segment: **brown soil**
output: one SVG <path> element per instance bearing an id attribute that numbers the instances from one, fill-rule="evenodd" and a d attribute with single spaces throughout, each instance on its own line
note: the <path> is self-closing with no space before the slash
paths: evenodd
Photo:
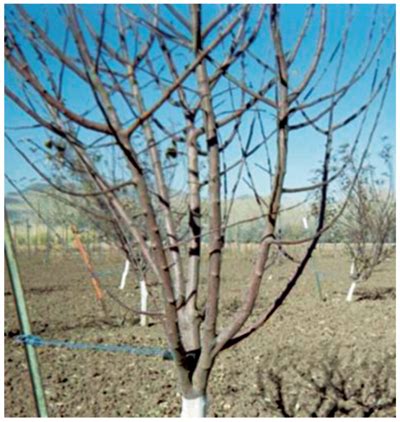
<path id="1" fill-rule="evenodd" d="M 323 272 L 322 290 L 325 300 L 321 301 L 317 293 L 312 265 L 307 270 L 287 301 L 262 330 L 244 342 L 220 355 L 212 374 L 208 393 L 210 404 L 209 416 L 261 417 L 284 416 L 395 416 L 395 260 L 388 261 L 368 282 L 356 289 L 353 304 L 345 301 L 349 283 L 349 261 L 337 251 L 325 249 L 316 254 L 313 267 Z M 50 417 L 127 417 L 178 416 L 180 407 L 173 362 L 157 357 L 140 357 L 131 354 L 45 347 L 37 348 Z M 162 327 L 155 319 L 149 327 L 139 327 L 138 318 L 107 297 L 112 320 L 104 323 L 102 311 L 96 302 L 88 276 L 78 255 L 69 253 L 53 255 L 48 263 L 44 263 L 42 255 L 18 257 L 34 334 L 44 338 L 97 343 L 166 347 Z M 36 416 L 23 347 L 14 341 L 19 329 L 9 281 L 6 275 L 5 292 L 5 416 Z M 245 288 L 253 255 L 248 251 L 237 252 L 231 251 L 225 259 L 222 289 L 224 293 L 220 324 L 224 325 L 239 306 L 242 292 Z M 129 306 L 138 307 L 140 303 L 138 284 L 131 273 L 124 291 L 118 289 L 124 259 L 109 251 L 94 255 L 97 271 L 114 270 L 115 274 L 101 277 L 103 284 Z M 263 310 L 284 285 L 286 278 L 293 270 L 293 264 L 288 262 L 273 268 L 266 276 L 256 312 Z"/>

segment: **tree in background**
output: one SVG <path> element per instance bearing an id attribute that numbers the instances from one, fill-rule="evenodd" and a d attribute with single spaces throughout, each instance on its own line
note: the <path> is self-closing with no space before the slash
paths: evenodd
<path id="1" fill-rule="evenodd" d="M 368 280 L 376 269 L 388 258 L 394 254 L 395 248 L 393 244 L 395 240 L 396 216 L 396 203 L 393 182 L 392 155 L 390 145 L 385 145 L 380 155 L 387 170 L 379 177 L 375 168 L 370 165 L 363 166 L 356 182 L 346 210 L 338 223 L 339 228 L 345 240 L 346 250 L 352 260 L 351 275 L 353 281 L 346 300 L 351 301 L 356 284 Z M 355 164 L 352 160 L 344 177 L 343 184 L 346 188 L 353 178 L 356 171 Z"/>
<path id="2" fill-rule="evenodd" d="M 294 37 L 284 18 L 293 17 L 291 6 L 241 5 L 208 6 L 198 5 L 164 5 L 80 7 L 72 5 L 41 7 L 41 18 L 33 18 L 31 7 L 7 6 L 5 31 L 6 95 L 10 104 L 19 108 L 30 119 L 30 140 L 16 139 L 7 130 L 7 139 L 44 180 L 69 201 L 85 198 L 87 211 L 108 224 L 128 248 L 138 250 L 156 281 L 147 287 L 159 301 L 165 333 L 176 367 L 179 391 L 182 396 L 182 416 L 206 416 L 207 387 L 217 355 L 244 340 L 265 325 L 290 294 L 310 260 L 321 235 L 333 225 L 346 206 L 381 117 L 394 66 L 393 16 L 387 17 L 379 5 L 374 8 L 363 44 L 351 45 L 351 37 L 360 30 L 352 27 L 357 11 L 351 5 L 343 15 L 343 26 L 330 26 L 329 6 L 305 6 L 304 17 Z M 245 281 L 239 307 L 223 325 L 218 317 L 225 288 L 222 269 L 226 229 L 258 220 L 264 225 L 251 270 Z M 319 192 L 316 228 L 301 240 L 278 235 L 279 221 L 286 208 L 283 197 L 292 194 L 303 196 L 299 203 L 304 203 L 311 192 Z M 274 250 L 301 244 L 307 245 L 289 278 L 270 306 L 255 314 L 257 298 L 267 279 Z M 342 208 L 328 220 L 326 216 L 328 189 L 337 182 L 350 160 L 343 161 L 340 168 L 332 171 L 332 154 L 345 138 L 351 140 L 348 157 L 362 151 Z M 319 181 L 305 186 L 288 186 L 287 173 L 297 173 L 296 163 L 288 154 L 310 139 L 309 149 L 320 151 Z M 232 222 L 231 213 L 237 192 L 244 186 L 255 196 L 258 211 L 256 216 Z M 40 158 L 50 153 L 60 163 L 51 170 L 42 166 Z M 206 277 L 200 277 L 201 258 L 206 264 Z M 199 310 L 199 295 L 206 297 L 205 307 Z M 25 148 L 34 146 L 36 160 Z M 43 146 L 43 139 L 50 139 L 53 144 Z M 118 164 L 110 167 L 109 159 Z"/>

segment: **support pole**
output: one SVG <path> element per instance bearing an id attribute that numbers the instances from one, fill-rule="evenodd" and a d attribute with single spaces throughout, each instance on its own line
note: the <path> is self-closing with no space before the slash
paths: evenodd
<path id="1" fill-rule="evenodd" d="M 47 264 L 49 262 L 51 250 L 51 242 L 50 231 L 49 226 L 45 226 L 47 227 L 46 234 L 46 250 L 44 259 L 44 263 Z"/>
<path id="2" fill-rule="evenodd" d="M 31 254 L 31 247 L 30 230 L 31 226 L 29 220 L 26 221 L 27 240 L 27 247 L 28 255 L 30 258 Z"/>
<path id="3" fill-rule="evenodd" d="M 315 278 L 316 286 L 319 297 L 322 302 L 324 300 L 321 287 L 320 273 L 316 270 L 314 261 L 314 257 L 311 257 L 310 261 L 310 265 L 314 274 Z M 309 233 L 309 228 L 308 224 L 307 217 L 303 217 L 303 225 L 306 233 Z"/>
<path id="4" fill-rule="evenodd" d="M 101 288 L 100 281 L 97 275 L 94 270 L 94 267 L 91 260 L 88 252 L 84 246 L 80 238 L 78 230 L 76 226 L 72 224 L 71 228 L 74 238 L 74 244 L 80 255 L 91 277 L 91 282 L 95 292 L 96 299 L 101 305 L 106 319 L 109 319 L 109 314 L 106 306 L 104 293 Z"/>
<path id="5" fill-rule="evenodd" d="M 35 241 L 34 240 L 35 247 L 34 252 L 35 250 L 35 254 L 37 254 L 40 248 L 39 241 L 39 234 L 38 223 L 36 223 L 35 226 L 35 233 L 34 237 Z"/>
<path id="6" fill-rule="evenodd" d="M 18 243 L 18 223 L 16 222 L 13 226 L 14 231 L 13 229 L 14 248 L 14 252 L 17 253 L 18 253 L 19 246 Z"/>
<path id="7" fill-rule="evenodd" d="M 30 324 L 28 313 L 16 259 L 12 242 L 10 227 L 6 214 L 5 219 L 5 248 L 6 260 L 13 293 L 16 305 L 17 312 L 22 334 L 27 335 L 32 334 Z M 39 417 L 48 417 L 45 398 L 37 355 L 33 345 L 25 344 L 25 348 L 27 359 L 29 372 L 33 390 L 37 413 Z"/>

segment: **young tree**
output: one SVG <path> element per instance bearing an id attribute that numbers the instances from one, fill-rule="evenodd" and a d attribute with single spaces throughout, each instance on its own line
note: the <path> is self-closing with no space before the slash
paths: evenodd
<path id="1" fill-rule="evenodd" d="M 97 7 L 57 6 L 26 8 L 19 5 L 7 7 L 5 52 L 7 73 L 6 92 L 7 99 L 24 112 L 41 132 L 29 141 L 41 153 L 40 133 L 50 134 L 61 149 L 62 165 L 52 172 L 42 168 L 23 147 L 24 143 L 7 134 L 7 139 L 46 181 L 66 197 L 100 198 L 101 204 L 91 201 L 92 212 L 110 223 L 132 249 L 138 248 L 157 282 L 157 287 L 148 286 L 149 290 L 160 294 L 163 310 L 162 321 L 169 347 L 174 356 L 184 416 L 205 416 L 207 388 L 211 371 L 218 355 L 251 335 L 267 322 L 289 295 L 307 265 L 321 235 L 336 221 L 342 210 L 329 221 L 324 217 L 329 186 L 336 182 L 345 167 L 331 171 L 332 152 L 343 140 L 342 131 L 350 129 L 351 156 L 361 148 L 361 164 L 376 131 L 390 82 L 394 64 L 393 29 L 394 15 L 387 19 L 380 6 L 375 7 L 363 47 L 354 52 L 350 42 L 355 11 L 349 6 L 342 28 L 329 27 L 329 6 L 309 6 L 305 8 L 304 19 L 292 40 L 279 5 L 261 6 L 240 5 L 208 6 L 194 4 L 189 6 L 158 5 Z M 247 288 L 233 317 L 222 325 L 218 317 L 223 288 L 222 262 L 226 229 L 230 227 L 259 219 L 264 225 L 251 273 L 243 283 Z M 316 230 L 306 238 L 293 240 L 277 236 L 279 218 L 284 210 L 283 195 L 295 194 L 301 196 L 314 191 L 320 192 Z M 269 307 L 251 319 L 261 287 L 265 282 L 274 248 L 306 243 L 306 249 L 285 286 Z M 287 174 L 297 169 L 288 152 L 310 136 L 321 159 L 319 182 L 299 187 L 288 187 Z M 244 185 L 255 196 L 259 209 L 258 216 L 231 223 L 231 212 L 235 197 Z M 65 183 L 67 173 L 78 169 L 86 184 Z M 118 163 L 119 177 L 110 172 L 106 162 L 113 154 Z M 200 264 L 202 257 L 208 268 L 205 284 L 201 282 Z M 200 291 L 205 291 L 205 309 L 198 309 Z M 132 206 L 139 212 L 135 219 L 130 211 Z M 180 211 L 180 203 L 186 204 L 185 216 Z M 39 9 L 41 18 L 33 16 Z M 287 6 L 288 17 L 294 16 Z M 350 195 L 354 182 L 347 189 Z"/>
<path id="2" fill-rule="evenodd" d="M 393 187 L 392 155 L 390 145 L 385 145 L 380 155 L 385 164 L 386 170 L 380 177 L 373 166 L 367 165 L 362 168 L 353 190 L 348 206 L 342 217 L 337 224 L 345 239 L 346 250 L 352 261 L 351 272 L 352 282 L 347 297 L 347 301 L 351 301 L 356 285 L 360 282 L 368 280 L 376 269 L 388 258 L 394 254 L 395 249 L 393 245 L 395 239 L 396 211 L 395 193 Z M 353 162 L 349 166 L 349 170 L 344 176 L 343 182 L 345 186 L 354 178 L 355 166 Z"/>

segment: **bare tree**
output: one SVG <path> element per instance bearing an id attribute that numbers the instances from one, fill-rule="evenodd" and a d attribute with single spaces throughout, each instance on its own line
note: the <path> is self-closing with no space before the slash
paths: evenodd
<path id="1" fill-rule="evenodd" d="M 391 78 L 394 64 L 392 35 L 394 16 L 387 18 L 376 5 L 365 41 L 356 62 L 348 45 L 354 17 L 353 7 L 348 8 L 343 28 L 333 31 L 333 42 L 328 43 L 328 7 L 309 5 L 304 15 L 304 21 L 292 45 L 286 45 L 280 6 L 252 6 L 248 5 L 204 6 L 196 4 L 189 6 L 158 5 L 100 7 L 54 6 L 44 9 L 42 19 L 34 19 L 27 8 L 18 5 L 7 7 L 5 52 L 7 73 L 6 96 L 34 122 L 25 125 L 40 132 L 30 139 L 39 155 L 43 149 L 40 139 L 52 137 L 61 146 L 61 165 L 52 171 L 45 169 L 24 150 L 24 142 L 7 133 L 7 139 L 45 180 L 68 198 L 100 198 L 101 203 L 90 201 L 91 212 L 108 222 L 130 248 L 139 250 L 157 283 L 147 287 L 161 298 L 162 320 L 169 347 L 174 356 L 184 416 L 205 416 L 208 381 L 217 356 L 263 327 L 289 295 L 307 265 L 321 235 L 337 220 L 347 203 L 327 222 L 325 215 L 328 187 L 335 183 L 347 164 L 332 171 L 332 151 L 342 142 L 341 129 L 352 128 L 350 156 L 361 149 L 359 169 L 376 132 Z M 227 228 L 255 220 L 263 221 L 264 229 L 251 272 L 243 283 L 246 287 L 235 315 L 222 326 L 218 319 L 222 290 L 222 262 L 225 235 Z M 277 224 L 284 209 L 283 196 L 291 194 L 303 195 L 319 191 L 316 229 L 306 238 L 293 240 L 277 237 Z M 319 182 L 299 187 L 289 187 L 284 177 L 293 168 L 289 164 L 289 139 L 304 131 L 314 134 L 322 158 Z M 274 248 L 282 248 L 305 243 L 306 249 L 282 291 L 263 312 L 253 315 L 261 287 L 265 282 Z M 258 216 L 231 223 L 231 212 L 236 195 L 243 184 L 253 193 L 259 208 Z M 352 109 L 347 100 L 359 83 L 368 87 Z M 114 153 L 120 175 L 115 176 L 101 157 L 109 159 Z M 72 171 L 84 178 L 86 185 L 65 182 Z M 200 265 L 202 257 L 208 267 L 205 284 L 201 282 Z M 200 291 L 205 291 L 206 303 L 204 309 L 198 309 Z M 50 29 L 55 20 L 59 24 L 55 35 Z M 140 214 L 132 217 L 131 204 Z M 306 45 L 309 36 L 316 40 Z M 356 180 L 348 188 L 348 197 Z"/>
<path id="2" fill-rule="evenodd" d="M 394 242 L 396 219 L 396 205 L 393 184 L 392 155 L 390 145 L 386 144 L 379 156 L 384 161 L 386 170 L 382 175 L 378 175 L 376 169 L 371 165 L 366 165 L 362 169 L 355 185 L 347 208 L 338 223 L 339 228 L 344 236 L 346 250 L 352 262 L 350 274 L 353 280 L 346 300 L 351 301 L 356 284 L 368 280 L 376 269 L 395 252 Z M 353 179 L 356 170 L 353 161 L 343 177 L 344 186 L 348 185 L 349 181 Z"/>

